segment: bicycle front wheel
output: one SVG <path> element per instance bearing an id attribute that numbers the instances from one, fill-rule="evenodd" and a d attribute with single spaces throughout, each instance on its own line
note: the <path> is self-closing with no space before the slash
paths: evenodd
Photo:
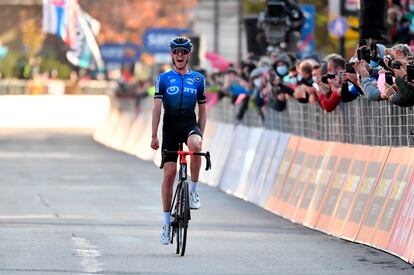
<path id="1" fill-rule="evenodd" d="M 179 214 L 180 218 L 178 222 L 177 243 L 177 253 L 181 252 L 181 256 L 184 256 L 186 248 L 188 222 L 190 218 L 189 195 L 188 188 L 188 184 L 185 180 L 183 183 L 182 181 L 182 186 L 179 199 L 180 201 Z"/>

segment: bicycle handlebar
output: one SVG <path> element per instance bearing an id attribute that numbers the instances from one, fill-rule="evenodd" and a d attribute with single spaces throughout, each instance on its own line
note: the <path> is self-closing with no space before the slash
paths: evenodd
<path id="1" fill-rule="evenodd" d="M 169 154 L 177 154 L 184 158 L 189 155 L 191 156 L 195 155 L 196 156 L 204 156 L 206 160 L 206 167 L 205 169 L 206 171 L 211 169 L 211 165 L 210 154 L 208 151 L 204 153 L 205 152 L 201 152 L 183 151 L 170 151 L 164 150 L 162 153 L 162 158 L 160 168 L 161 169 L 163 168 L 165 161 L 165 157 Z"/>

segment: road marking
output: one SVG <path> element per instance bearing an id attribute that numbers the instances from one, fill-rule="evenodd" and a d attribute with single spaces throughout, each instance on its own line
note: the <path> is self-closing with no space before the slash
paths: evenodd
<path id="1" fill-rule="evenodd" d="M 95 155 L 80 154 L 76 154 L 64 152 L 18 152 L 0 151 L 0 159 L 22 158 L 27 159 L 99 159 L 99 156 Z"/>
<path id="2" fill-rule="evenodd" d="M 74 243 L 73 255 L 77 256 L 81 258 L 81 263 L 84 272 L 89 273 L 96 273 L 100 272 L 104 270 L 104 264 L 97 259 L 101 256 L 101 252 L 97 248 L 97 247 L 91 244 L 90 241 L 84 238 L 77 237 L 72 233 L 72 239 Z"/>

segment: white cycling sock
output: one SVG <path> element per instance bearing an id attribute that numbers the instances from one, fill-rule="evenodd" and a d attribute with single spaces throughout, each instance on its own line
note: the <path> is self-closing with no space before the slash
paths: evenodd
<path id="1" fill-rule="evenodd" d="M 198 182 L 196 182 L 190 181 L 190 192 L 194 192 L 197 193 L 197 186 Z"/>
<path id="2" fill-rule="evenodd" d="M 170 225 L 170 212 L 163 212 L 163 224 L 166 225 Z"/>

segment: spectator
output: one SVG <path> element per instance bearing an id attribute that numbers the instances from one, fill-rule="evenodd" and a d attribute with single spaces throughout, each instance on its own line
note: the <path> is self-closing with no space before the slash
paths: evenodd
<path id="1" fill-rule="evenodd" d="M 313 68 L 312 73 L 313 78 L 314 82 L 313 87 L 318 100 L 320 104 L 321 108 L 327 112 L 332 112 L 341 101 L 341 94 L 340 96 L 341 91 L 339 82 L 336 78 L 328 81 L 328 83 L 324 83 L 322 80 L 322 77 L 324 69 L 322 65 L 318 65 Z"/>

